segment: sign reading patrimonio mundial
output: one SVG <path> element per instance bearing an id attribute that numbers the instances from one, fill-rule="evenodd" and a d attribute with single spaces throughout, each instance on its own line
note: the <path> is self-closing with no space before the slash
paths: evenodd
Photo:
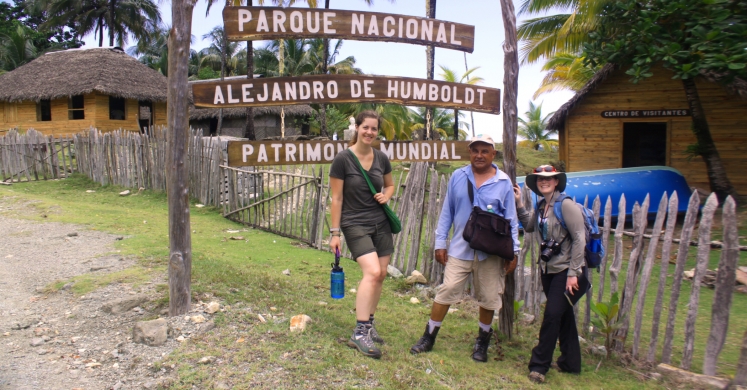
<path id="1" fill-rule="evenodd" d="M 236 7 L 230 6 L 224 8 L 223 15 L 225 32 L 228 40 L 238 41 L 253 40 L 268 40 L 288 38 L 337 38 L 350 40 L 399 42 L 434 46 L 458 50 L 472 53 L 474 48 L 474 26 L 428 18 L 384 13 L 323 9 L 264 7 Z"/>
<path id="2" fill-rule="evenodd" d="M 232 141 L 228 143 L 228 166 L 255 166 L 309 164 L 330 164 L 335 156 L 348 148 L 348 141 L 308 140 L 310 141 Z M 372 146 L 384 152 L 390 161 L 428 162 L 445 161 L 469 161 L 469 141 L 374 141 Z"/>

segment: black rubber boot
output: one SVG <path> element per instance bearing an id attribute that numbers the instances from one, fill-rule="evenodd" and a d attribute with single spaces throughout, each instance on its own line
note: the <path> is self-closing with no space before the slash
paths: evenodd
<path id="1" fill-rule="evenodd" d="M 493 330 L 492 327 L 488 333 L 480 329 L 473 349 L 472 359 L 476 361 L 483 362 L 487 362 L 488 358 L 487 353 L 488 348 L 493 335 Z"/>
<path id="2" fill-rule="evenodd" d="M 425 329 L 423 336 L 419 339 L 417 343 L 411 347 L 410 352 L 413 354 L 417 354 L 431 351 L 435 343 L 436 337 L 441 327 L 435 327 L 432 333 L 429 332 L 429 327 L 427 323 Z"/>

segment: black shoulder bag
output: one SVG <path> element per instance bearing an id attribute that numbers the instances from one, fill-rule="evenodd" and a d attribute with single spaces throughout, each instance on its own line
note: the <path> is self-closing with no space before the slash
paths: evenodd
<path id="1" fill-rule="evenodd" d="M 468 242 L 471 248 L 477 250 L 506 259 L 510 260 L 514 259 L 513 242 L 510 223 L 508 220 L 497 214 L 486 211 L 475 205 L 466 224 L 463 234 L 464 240 Z M 474 195 L 471 182 L 467 179 L 468 190 L 470 202 L 474 205 Z"/>

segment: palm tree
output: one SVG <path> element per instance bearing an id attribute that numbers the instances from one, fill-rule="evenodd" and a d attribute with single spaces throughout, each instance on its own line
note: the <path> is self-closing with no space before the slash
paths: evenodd
<path id="1" fill-rule="evenodd" d="M 0 70 L 5 71 L 10 71 L 20 66 L 29 62 L 38 56 L 38 51 L 33 42 L 32 31 L 28 28 L 18 23 L 15 29 L 8 34 L 0 37 Z"/>
<path id="2" fill-rule="evenodd" d="M 116 40 L 117 45 L 122 46 L 127 42 L 128 35 L 132 34 L 138 40 L 144 37 L 148 32 L 148 27 L 150 23 L 157 25 L 162 21 L 157 4 L 150 0 L 36 0 L 29 3 L 30 7 L 46 10 L 49 19 L 42 25 L 46 27 L 59 27 L 64 26 L 72 22 L 75 25 L 79 38 L 91 32 L 99 35 L 99 47 L 103 46 L 103 29 L 107 28 L 109 35 L 109 45 L 114 46 Z"/>
<path id="3" fill-rule="evenodd" d="M 559 53 L 581 53 L 584 43 L 589 41 L 589 33 L 598 27 L 601 13 L 603 9 L 611 0 L 524 0 L 519 9 L 518 15 L 531 15 L 550 12 L 559 10 L 566 13 L 554 14 L 525 20 L 517 29 L 518 38 L 522 41 L 521 54 L 521 64 L 533 63 L 541 59 L 548 59 Z"/>
<path id="4" fill-rule="evenodd" d="M 158 71 L 165 76 L 168 76 L 168 42 L 169 26 L 153 24 L 149 23 L 146 35 L 138 41 L 136 45 L 130 47 L 126 50 L 128 54 L 139 59 L 139 61 L 153 69 Z"/>
<path id="5" fill-rule="evenodd" d="M 439 138 L 446 140 L 465 140 L 467 136 L 466 130 L 470 128 L 465 122 L 461 122 L 461 127 L 457 133 L 453 132 L 455 122 L 454 117 L 454 113 L 450 113 L 447 109 L 434 108 L 433 111 L 434 115 L 431 119 L 431 123 L 434 132 L 439 134 Z M 411 132 L 421 131 L 425 128 L 426 122 L 426 116 L 429 109 L 424 107 L 419 107 L 415 110 L 410 110 L 410 118 L 412 123 L 411 128 Z M 454 110 L 457 115 L 464 116 L 464 113 Z M 457 134 L 456 139 L 453 135 Z"/>
<path id="6" fill-rule="evenodd" d="M 519 136 L 525 139 L 517 144 L 523 147 L 530 147 L 538 151 L 541 144 L 544 150 L 551 150 L 558 146 L 558 141 L 550 138 L 553 135 L 557 134 L 557 130 L 547 130 L 547 120 L 552 116 L 554 112 L 550 113 L 543 117 L 542 114 L 542 103 L 536 106 L 530 101 L 529 111 L 525 112 L 526 119 L 518 118 L 519 124 L 517 132 Z"/>
<path id="7" fill-rule="evenodd" d="M 444 81 L 456 83 L 465 83 L 471 85 L 475 85 L 485 80 L 480 77 L 471 77 L 471 74 L 480 67 L 475 67 L 467 70 L 461 76 L 455 71 L 440 64 L 439 66 L 443 72 L 439 75 Z M 459 139 L 459 109 L 454 109 L 453 119 L 454 117 L 453 133 L 453 139 Z"/>
<path id="8" fill-rule="evenodd" d="M 219 68 L 221 72 L 221 78 L 228 76 L 235 75 L 235 71 L 241 67 L 240 59 L 244 56 L 240 55 L 242 49 L 239 42 L 229 42 L 226 38 L 224 26 L 216 26 L 210 31 L 202 36 L 202 39 L 211 39 L 211 45 L 204 49 L 203 63 L 211 64 Z"/>
<path id="9" fill-rule="evenodd" d="M 535 99 L 545 93 L 564 90 L 568 90 L 576 92 L 582 89 L 602 66 L 593 67 L 584 65 L 584 57 L 568 53 L 556 53 L 543 65 L 542 70 L 547 72 L 542 81 L 539 87 L 532 97 Z"/>
<path id="10" fill-rule="evenodd" d="M 340 39 L 337 40 L 330 56 L 329 52 L 326 63 L 324 57 L 325 43 L 325 39 L 319 38 L 308 39 L 310 61 L 314 66 L 313 74 L 362 74 L 362 70 L 355 67 L 356 61 L 354 56 L 347 57 L 338 62 L 335 62 L 344 41 Z M 325 71 L 325 64 L 327 70 Z"/>

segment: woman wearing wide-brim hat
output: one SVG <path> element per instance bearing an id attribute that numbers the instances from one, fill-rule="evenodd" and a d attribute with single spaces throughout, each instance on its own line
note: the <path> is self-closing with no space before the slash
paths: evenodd
<path id="1" fill-rule="evenodd" d="M 558 371 L 577 374 L 581 372 L 581 354 L 573 306 L 589 288 L 584 256 L 586 241 L 583 214 L 572 199 L 566 199 L 562 201 L 559 208 L 567 229 L 563 227 L 555 214 L 554 206 L 566 186 L 567 179 L 565 172 L 558 172 L 553 166 L 544 165 L 534 169 L 532 173 L 526 176 L 525 183 L 535 194 L 542 198 L 533 210 L 529 211 L 524 207 L 519 186 L 515 183 L 514 188 L 518 217 L 524 227 L 525 232 L 539 231 L 543 245 L 539 261 L 543 289 L 547 299 L 540 332 L 538 345 L 533 349 L 529 367 L 529 380 L 541 384 L 552 365 L 552 358 L 556 343 L 560 341 L 561 356 L 557 360 Z"/>

